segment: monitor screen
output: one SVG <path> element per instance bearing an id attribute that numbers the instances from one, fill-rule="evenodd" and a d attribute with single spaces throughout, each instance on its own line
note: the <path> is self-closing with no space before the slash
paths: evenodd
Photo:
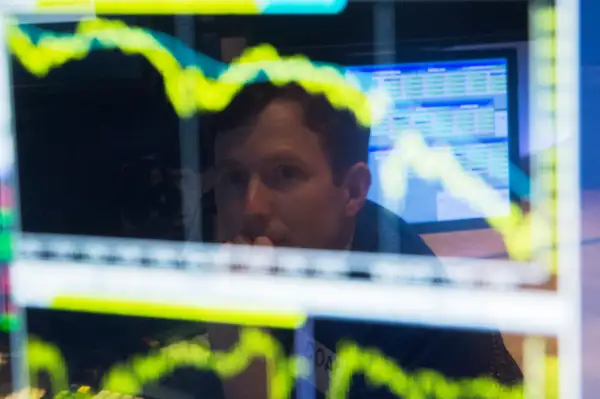
<path id="1" fill-rule="evenodd" d="M 509 102 L 508 58 L 490 58 L 484 59 L 434 61 L 388 65 L 349 67 L 346 73 L 363 86 L 381 90 L 388 94 L 389 106 L 382 120 L 372 126 L 369 149 L 369 163 L 374 176 L 369 198 L 403 217 L 408 222 L 414 224 L 436 224 L 467 220 L 481 220 L 491 217 L 509 216 L 510 208 L 509 181 L 509 142 L 513 134 L 509 128 Z M 400 136 L 407 131 L 418 132 L 427 146 L 433 150 L 443 148 L 448 149 L 467 174 L 478 176 L 497 193 L 503 206 L 495 206 L 492 212 L 484 214 L 471 204 L 450 193 L 444 186 L 438 177 L 421 176 L 414 164 L 408 164 L 406 176 L 406 194 L 401 198 L 388 195 L 382 179 L 383 164 L 390 155 Z M 400 154 L 411 149 L 401 148 Z"/>

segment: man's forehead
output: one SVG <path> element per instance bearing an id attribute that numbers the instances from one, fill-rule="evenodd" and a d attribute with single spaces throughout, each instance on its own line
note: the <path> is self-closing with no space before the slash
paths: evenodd
<path id="1" fill-rule="evenodd" d="M 283 125 L 287 126 L 292 125 L 300 127 L 304 126 L 303 110 L 300 104 L 291 100 L 281 99 L 277 99 L 268 104 L 259 115 L 256 121 L 259 125 L 278 126 Z"/>
<path id="2" fill-rule="evenodd" d="M 254 145 L 266 146 L 272 144 L 290 142 L 311 141 L 311 136 L 315 134 L 305 125 L 301 107 L 297 104 L 293 102 L 284 100 L 275 100 L 268 105 L 256 118 L 226 131 L 219 132 L 216 139 L 216 147 L 217 152 L 228 152 L 234 148 L 242 146 L 247 143 Z"/>

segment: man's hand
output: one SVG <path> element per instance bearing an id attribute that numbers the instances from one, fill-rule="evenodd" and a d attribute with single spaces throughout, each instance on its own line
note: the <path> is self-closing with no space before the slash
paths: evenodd
<path id="1" fill-rule="evenodd" d="M 242 373 L 226 380 L 222 381 L 224 393 L 226 399 L 268 399 L 268 394 L 267 367 L 264 359 L 255 359 Z M 234 325 L 216 324 L 212 324 L 207 326 L 211 348 L 220 351 L 229 351 L 239 340 L 239 327 Z M 267 246 L 274 246 L 269 238 L 263 236 L 250 240 L 241 236 L 239 236 L 230 242 L 224 243 L 227 245 L 233 244 L 244 245 Z M 234 265 L 237 270 L 244 269 L 244 265 Z"/>

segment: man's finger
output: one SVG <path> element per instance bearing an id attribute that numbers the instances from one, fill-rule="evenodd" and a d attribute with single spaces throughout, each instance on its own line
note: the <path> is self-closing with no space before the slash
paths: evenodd
<path id="1" fill-rule="evenodd" d="M 262 236 L 255 238 L 253 245 L 260 246 L 273 246 L 273 244 L 271 240 L 268 237 Z"/>
<path id="2" fill-rule="evenodd" d="M 231 241 L 233 244 L 242 245 L 250 245 L 252 244 L 251 241 L 240 235 L 238 235 Z"/>

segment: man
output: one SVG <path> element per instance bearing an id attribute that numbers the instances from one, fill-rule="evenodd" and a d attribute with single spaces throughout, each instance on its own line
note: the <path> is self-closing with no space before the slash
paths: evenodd
<path id="1" fill-rule="evenodd" d="M 375 252 L 391 252 L 407 254 L 434 255 L 422 239 L 411 232 L 407 224 L 397 216 L 366 200 L 371 181 L 367 160 L 369 130 L 358 125 L 352 112 L 336 110 L 323 96 L 309 94 L 295 83 L 279 87 L 266 83 L 246 86 L 226 109 L 212 118 L 215 141 L 217 228 L 218 241 L 226 243 Z M 521 372 L 506 350 L 499 334 L 486 332 L 469 332 L 420 326 L 398 326 L 324 320 L 314 320 L 315 344 L 331 354 L 340 339 L 348 337 L 362 346 L 377 348 L 409 372 L 424 369 L 435 370 L 450 379 L 459 379 L 489 376 L 504 384 L 515 384 L 522 380 Z M 222 383 L 226 399 L 262 399 L 267 397 L 266 370 L 264 362 L 256 361 L 243 374 Z M 348 397 L 366 399 L 394 397 L 386 387 L 376 387 L 360 376 L 355 376 Z M 214 326 L 208 331 L 213 348 L 227 350 L 237 339 L 236 327 Z M 293 337 L 273 332 L 290 351 Z M 327 386 L 317 386 L 317 398 L 321 397 Z"/>

